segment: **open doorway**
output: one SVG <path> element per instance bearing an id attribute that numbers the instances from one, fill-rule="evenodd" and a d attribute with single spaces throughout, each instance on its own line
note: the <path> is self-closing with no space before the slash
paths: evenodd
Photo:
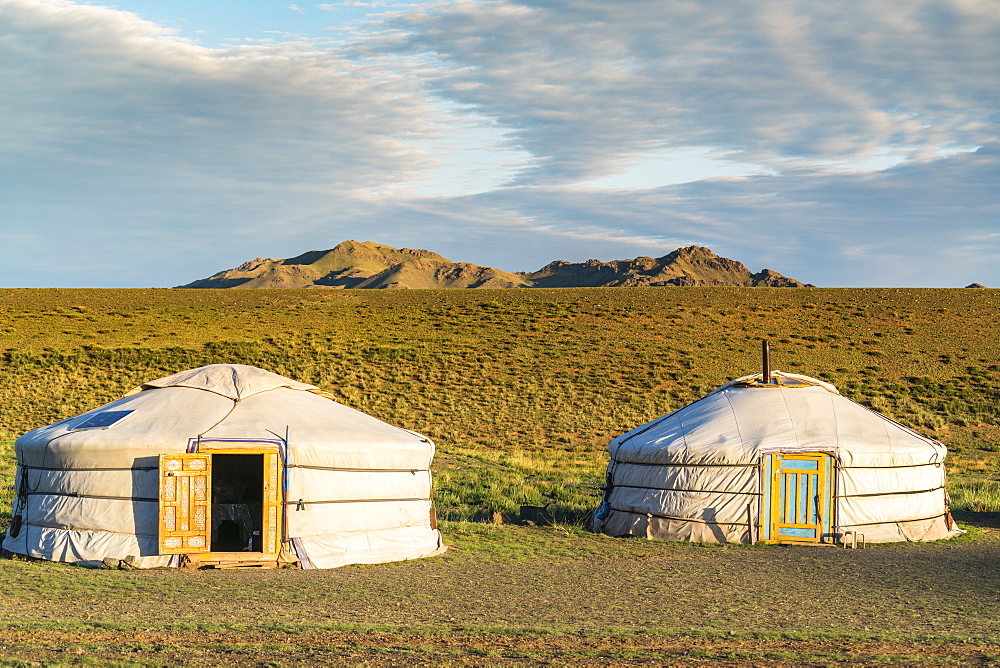
<path id="1" fill-rule="evenodd" d="M 272 568 L 279 565 L 283 532 L 284 474 L 280 447 L 226 440 L 218 442 L 222 448 L 210 447 L 216 443 L 201 441 L 198 452 L 160 454 L 159 535 L 159 554 L 184 554 L 187 566 L 193 568 L 208 565 L 252 565 Z"/>
<path id="2" fill-rule="evenodd" d="M 212 507 L 211 552 L 262 552 L 261 531 L 263 522 L 264 454 L 229 454 L 213 453 L 212 458 L 211 484 L 212 496 L 211 501 Z"/>

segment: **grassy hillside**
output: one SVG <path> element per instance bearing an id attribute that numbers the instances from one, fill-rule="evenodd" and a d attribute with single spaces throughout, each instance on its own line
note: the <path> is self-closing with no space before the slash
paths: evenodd
<path id="1" fill-rule="evenodd" d="M 606 462 L 605 447 L 611 437 L 694 400 L 726 380 L 759 370 L 759 339 L 770 339 L 774 368 L 820 377 L 836 384 L 843 393 L 950 445 L 953 499 L 967 507 L 993 497 L 1000 511 L 1000 309 L 1000 292 L 992 290 L 689 288 L 601 288 L 593 289 L 364 291 L 336 290 L 0 290 L 0 441 L 9 444 L 20 433 L 111 401 L 141 382 L 213 362 L 247 363 L 325 388 L 346 404 L 393 423 L 428 434 L 438 443 L 436 498 L 440 514 L 455 520 L 515 511 L 520 504 L 552 502 L 561 518 L 580 517 L 593 506 Z M 10 455 L 4 468 L 4 506 L 10 494 Z"/>

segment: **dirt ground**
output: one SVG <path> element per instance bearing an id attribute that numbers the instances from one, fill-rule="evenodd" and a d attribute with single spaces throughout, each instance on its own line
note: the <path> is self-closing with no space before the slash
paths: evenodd
<path id="1" fill-rule="evenodd" d="M 445 526 L 445 536 L 453 548 L 443 556 L 417 561 L 323 571 L 277 570 L 128 571 L 83 569 L 64 565 L 12 560 L 0 561 L 5 594 L 0 600 L 0 665 L 152 665 L 349 666 L 666 665 L 760 666 L 1000 665 L 1000 517 L 981 514 L 962 518 L 973 531 L 957 540 L 936 543 L 872 546 L 865 550 L 788 546 L 706 546 L 601 537 L 558 527 Z"/>
<path id="2" fill-rule="evenodd" d="M 430 634 L 403 632 L 320 631 L 288 632 L 209 633 L 198 631 L 147 632 L 92 630 L 84 632 L 13 632 L 0 643 L 5 666 L 19 660 L 36 665 L 82 664 L 167 665 L 213 666 L 220 665 L 263 666 L 508 666 L 531 665 L 660 666 L 683 665 L 726 666 L 777 666 L 996 665 L 1000 660 L 997 644 L 976 642 L 965 643 L 863 640 L 732 637 L 700 637 L 696 635 L 613 635 L 600 637 L 572 634 L 500 633 L 495 632 Z"/>

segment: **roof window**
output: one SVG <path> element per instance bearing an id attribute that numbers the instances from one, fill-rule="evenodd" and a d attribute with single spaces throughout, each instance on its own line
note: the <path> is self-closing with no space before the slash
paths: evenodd
<path id="1" fill-rule="evenodd" d="M 134 410 L 121 410 L 117 411 L 105 411 L 92 415 L 79 424 L 74 427 L 72 431 L 95 429 L 106 429 L 116 424 L 131 414 L 135 412 Z"/>

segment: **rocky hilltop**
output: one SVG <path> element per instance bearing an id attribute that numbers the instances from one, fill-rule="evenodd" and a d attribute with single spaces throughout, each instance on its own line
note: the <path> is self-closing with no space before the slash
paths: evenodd
<path id="1" fill-rule="evenodd" d="M 456 263 L 430 251 L 404 248 L 400 249 L 371 242 L 346 241 L 327 251 L 311 251 L 290 259 L 256 258 L 237 267 L 179 287 L 184 288 L 301 288 L 312 287 L 370 289 L 401 288 L 497 288 L 526 287 L 529 283 L 523 276 L 469 263 Z"/>
<path id="2" fill-rule="evenodd" d="M 718 256 L 707 248 L 694 246 L 679 249 L 661 258 L 642 257 L 606 262 L 591 260 L 581 263 L 555 261 L 535 272 L 509 272 L 467 263 L 456 263 L 430 251 L 404 248 L 399 249 L 371 242 L 346 241 L 327 251 L 311 251 L 290 259 L 256 258 L 237 267 L 179 287 L 184 288 L 302 288 L 308 287 L 369 289 L 414 288 L 460 288 L 698 286 L 800 287 L 804 284 L 767 269 L 752 274 L 741 262 Z"/>
<path id="3" fill-rule="evenodd" d="M 716 255 L 708 248 L 692 246 L 676 250 L 660 258 L 644 257 L 606 262 L 591 259 L 583 263 L 553 262 L 538 271 L 524 275 L 531 280 L 533 287 L 571 287 L 696 286 L 800 287 L 804 284 L 768 269 L 753 274 L 740 262 Z"/>

